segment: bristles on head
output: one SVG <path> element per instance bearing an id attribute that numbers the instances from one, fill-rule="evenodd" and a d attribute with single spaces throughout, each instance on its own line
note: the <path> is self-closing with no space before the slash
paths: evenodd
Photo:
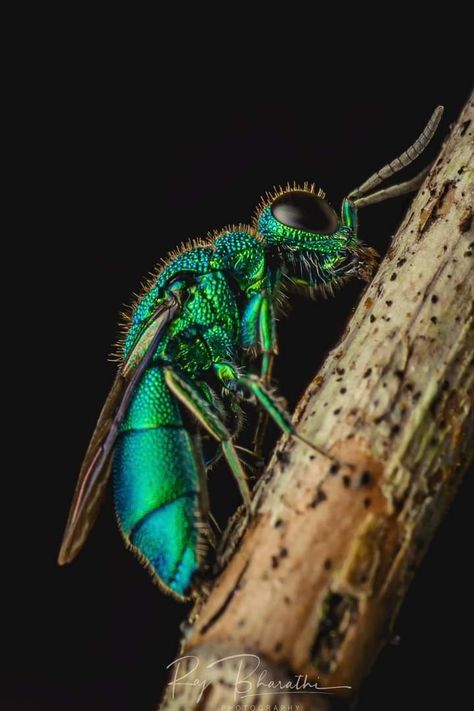
<path id="1" fill-rule="evenodd" d="M 294 181 L 291 185 L 290 181 L 284 186 L 274 186 L 272 190 L 265 193 L 261 198 L 254 213 L 252 221 L 253 227 L 258 231 L 258 223 L 260 216 L 265 209 L 270 206 L 279 197 L 284 194 L 289 192 L 300 191 L 306 192 L 314 194 L 323 199 L 325 198 L 325 192 L 321 189 L 316 187 L 314 183 L 306 181 L 301 185 Z"/>

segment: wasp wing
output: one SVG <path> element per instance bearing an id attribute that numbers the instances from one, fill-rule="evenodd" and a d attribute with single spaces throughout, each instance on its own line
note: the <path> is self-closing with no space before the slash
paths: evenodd
<path id="1" fill-rule="evenodd" d="M 180 300 L 171 296 L 165 303 L 161 304 L 148 322 L 133 347 L 131 353 L 119 372 L 103 407 L 80 470 L 58 558 L 58 564 L 63 565 L 72 561 L 81 549 L 96 519 L 110 474 L 112 459 L 112 452 L 118 433 L 120 425 L 124 418 L 138 382 L 148 366 L 166 327 L 180 310 Z"/>

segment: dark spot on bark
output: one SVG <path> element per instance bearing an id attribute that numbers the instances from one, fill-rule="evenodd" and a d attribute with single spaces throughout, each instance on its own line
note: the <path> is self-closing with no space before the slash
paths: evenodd
<path id="1" fill-rule="evenodd" d="M 328 674 L 330 672 L 331 668 L 330 662 L 329 662 L 325 660 L 318 660 L 314 662 L 320 672 L 324 674 Z"/>
<path id="2" fill-rule="evenodd" d="M 273 569 L 276 569 L 279 565 L 279 560 L 277 556 L 272 556 L 271 559 L 271 565 Z"/>
<path id="3" fill-rule="evenodd" d="M 391 434 L 394 435 L 398 434 L 400 431 L 400 426 L 397 424 L 396 424 L 392 426 L 391 430 Z"/>
<path id="4" fill-rule="evenodd" d="M 311 660 L 316 669 L 322 673 L 329 672 L 341 646 L 350 628 L 356 621 L 358 617 L 358 601 L 356 597 L 329 591 L 322 605 L 322 616 L 310 653 Z"/>
<path id="5" fill-rule="evenodd" d="M 344 387 L 343 386 L 340 390 L 341 395 L 342 394 L 345 394 L 347 391 L 348 390 Z"/>
<path id="6" fill-rule="evenodd" d="M 463 165 L 460 169 L 459 168 L 457 172 L 460 176 L 461 175 L 464 173 L 464 169 L 465 169 Z"/>
<path id="7" fill-rule="evenodd" d="M 434 304 L 438 302 L 438 300 L 439 300 L 437 295 L 435 294 L 434 293 L 431 297 L 431 302 Z"/>
<path id="8" fill-rule="evenodd" d="M 443 249 L 446 253 L 448 247 L 447 247 L 446 243 L 443 247 Z"/>
<path id="9" fill-rule="evenodd" d="M 351 479 L 348 475 L 344 475 L 342 478 L 342 482 L 344 487 L 347 488 L 349 488 L 351 484 Z"/>
<path id="10" fill-rule="evenodd" d="M 436 324 L 437 322 L 437 318 L 436 316 L 432 316 L 431 319 L 430 319 L 433 324 Z"/>
<path id="11" fill-rule="evenodd" d="M 397 277 L 397 273 L 395 272 L 393 272 L 390 278 L 390 281 L 395 281 Z"/>
<path id="12" fill-rule="evenodd" d="M 277 653 L 281 651 L 283 647 L 283 643 L 279 641 L 279 642 L 276 643 L 274 647 L 274 651 Z"/>
<path id="13" fill-rule="evenodd" d="M 466 257 L 471 257 L 473 253 L 471 250 L 469 250 L 465 252 L 463 256 Z"/>
<path id="14" fill-rule="evenodd" d="M 282 547 L 279 554 L 280 558 L 284 558 L 288 556 L 288 550 L 286 547 Z"/>
<path id="15" fill-rule="evenodd" d="M 444 391 L 450 390 L 449 389 L 449 382 L 448 380 L 444 380 L 441 386 L 441 390 Z"/>
<path id="16" fill-rule="evenodd" d="M 413 501 L 416 506 L 420 506 L 424 502 L 427 497 L 428 493 L 427 495 L 424 491 L 418 491 L 414 494 L 413 499 Z"/>
<path id="17" fill-rule="evenodd" d="M 468 206 L 465 210 L 462 215 L 459 224 L 459 228 L 462 234 L 469 231 L 472 225 L 473 213 L 472 207 Z M 472 246 L 470 244 L 470 249 Z"/>
<path id="18" fill-rule="evenodd" d="M 390 307 L 393 303 L 393 301 L 391 300 L 386 300 L 386 302 L 385 302 L 388 307 Z"/>
<path id="19" fill-rule="evenodd" d="M 406 260 L 406 258 L 401 258 L 397 261 L 396 266 L 399 268 L 405 264 Z"/>
<path id="20" fill-rule="evenodd" d="M 331 464 L 329 471 L 330 474 L 334 476 L 337 475 L 338 472 L 340 468 L 340 464 L 336 462 L 332 463 L 334 464 Z"/>
<path id="21" fill-rule="evenodd" d="M 363 504 L 364 508 L 369 508 L 371 505 L 371 499 L 370 497 L 366 497 L 365 499 L 364 497 Z"/>
<path id="22" fill-rule="evenodd" d="M 336 408 L 333 412 L 334 415 L 338 415 L 341 411 L 341 410 L 340 406 L 339 408 Z"/>
<path id="23" fill-rule="evenodd" d="M 284 596 L 284 599 L 283 597 L 285 604 L 289 605 L 290 603 L 291 605 L 291 600 L 288 596 Z"/>
<path id="24" fill-rule="evenodd" d="M 315 508 L 321 503 L 327 499 L 327 495 L 326 494 L 322 489 L 318 489 L 313 499 L 309 505 L 311 508 Z"/>
<path id="25" fill-rule="evenodd" d="M 331 559 L 327 558 L 324 562 L 323 566 L 326 571 L 328 571 L 330 570 L 332 566 L 332 562 Z"/>
<path id="26" fill-rule="evenodd" d="M 468 129 L 472 120 L 468 119 L 461 124 L 460 136 L 464 136 Z"/>
<path id="27" fill-rule="evenodd" d="M 277 451 L 276 453 L 276 457 L 278 461 L 282 463 L 284 465 L 288 465 L 290 460 L 289 454 L 285 451 Z"/>
<path id="28" fill-rule="evenodd" d="M 421 393 L 422 392 L 418 391 L 413 394 L 413 399 L 416 403 L 421 396 Z"/>
<path id="29" fill-rule="evenodd" d="M 238 621 L 237 625 L 240 629 L 241 628 L 246 625 L 246 619 L 244 618 L 242 618 Z"/>
<path id="30" fill-rule="evenodd" d="M 366 378 L 370 376 L 372 372 L 372 368 L 369 367 L 365 372 L 363 375 L 363 378 Z"/>
<path id="31" fill-rule="evenodd" d="M 362 487 L 367 486 L 371 483 L 372 479 L 372 473 L 366 470 L 364 471 L 363 471 L 360 477 L 359 484 Z"/>
<path id="32" fill-rule="evenodd" d="M 280 518 L 279 518 L 275 521 L 274 526 L 275 528 L 279 528 L 283 526 L 284 524 L 284 520 Z"/>
<path id="33" fill-rule="evenodd" d="M 316 455 L 312 454 L 310 454 L 309 458 L 312 462 L 316 457 Z"/>
<path id="34" fill-rule="evenodd" d="M 340 367 L 336 368 L 336 372 L 340 375 L 343 375 L 345 373 L 345 369 L 343 368 L 338 368 Z"/>
<path id="35" fill-rule="evenodd" d="M 404 377 L 404 371 L 400 369 L 398 369 L 394 371 L 395 376 L 401 379 Z"/>

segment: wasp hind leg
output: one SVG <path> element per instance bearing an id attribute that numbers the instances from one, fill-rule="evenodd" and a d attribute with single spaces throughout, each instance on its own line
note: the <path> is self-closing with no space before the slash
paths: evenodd
<path id="1" fill-rule="evenodd" d="M 247 482 L 247 478 L 232 440 L 232 436 L 212 406 L 195 386 L 181 377 L 171 368 L 165 368 L 165 379 L 169 388 L 180 401 L 194 416 L 197 420 L 220 444 L 224 455 L 237 483 L 246 508 L 250 511 L 251 499 L 250 491 Z"/>

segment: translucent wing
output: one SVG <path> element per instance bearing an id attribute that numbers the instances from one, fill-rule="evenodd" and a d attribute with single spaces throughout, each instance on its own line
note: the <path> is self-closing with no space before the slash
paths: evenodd
<path id="1" fill-rule="evenodd" d="M 147 367 L 163 335 L 165 329 L 180 309 L 180 301 L 176 298 L 172 297 L 159 306 L 138 337 L 126 361 L 121 368 L 103 407 L 84 459 L 79 475 L 70 510 L 58 558 L 58 564 L 63 565 L 72 561 L 81 549 L 96 519 L 110 473 L 112 460 L 111 456 L 121 422 L 125 416 L 136 386 Z"/>

